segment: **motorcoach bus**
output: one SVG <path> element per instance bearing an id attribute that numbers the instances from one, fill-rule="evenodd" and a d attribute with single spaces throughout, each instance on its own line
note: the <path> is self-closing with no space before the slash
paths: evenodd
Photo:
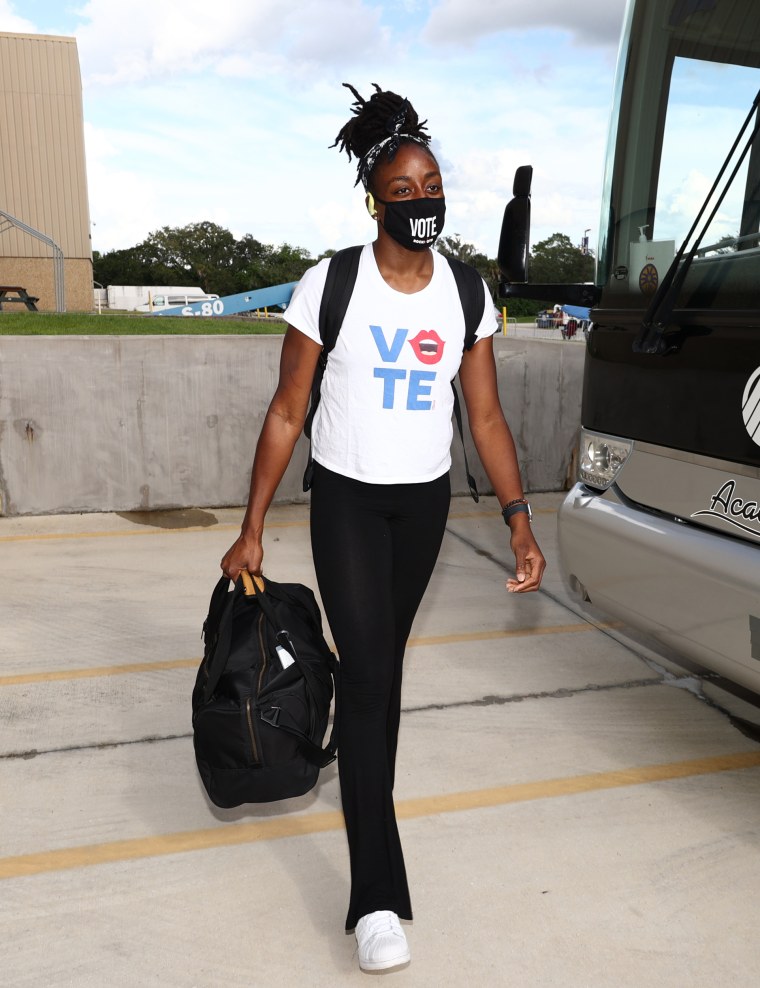
<path id="1" fill-rule="evenodd" d="M 760 126 L 760 2 L 756 0 L 629 0 L 621 40 L 606 165 L 595 285 L 537 286 L 525 281 L 529 220 L 530 168 L 517 169 L 513 199 L 506 209 L 499 256 L 506 294 L 588 305 L 591 309 L 584 380 L 578 479 L 558 513 L 563 573 L 582 600 L 625 621 L 689 665 L 760 695 Z"/>

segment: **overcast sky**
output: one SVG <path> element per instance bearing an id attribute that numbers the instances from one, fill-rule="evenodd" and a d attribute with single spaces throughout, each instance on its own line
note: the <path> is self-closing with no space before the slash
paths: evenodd
<path id="1" fill-rule="evenodd" d="M 317 253 L 371 239 L 373 228 L 354 183 L 356 168 L 329 146 L 350 113 L 351 94 L 340 83 L 350 82 L 367 98 L 374 82 L 408 97 L 428 124 L 443 171 L 447 203 L 447 233 L 456 233 L 495 257 L 503 210 L 517 165 L 533 164 L 533 243 L 559 230 L 579 244 L 586 227 L 596 245 L 604 147 L 624 0 L 383 0 L 215 0 L 0 0 L 0 31 L 76 36 L 82 75 L 93 247 L 99 251 L 131 246 L 162 226 L 209 220 L 267 243 L 287 242 Z"/>

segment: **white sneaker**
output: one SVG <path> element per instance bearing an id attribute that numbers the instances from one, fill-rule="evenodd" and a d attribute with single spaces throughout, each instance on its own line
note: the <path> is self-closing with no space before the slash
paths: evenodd
<path id="1" fill-rule="evenodd" d="M 388 969 L 409 963 L 411 958 L 410 952 L 405 935 L 396 913 L 389 911 L 375 911 L 360 918 L 356 926 L 355 933 L 357 941 L 360 969 L 367 971 L 375 971 Z"/>

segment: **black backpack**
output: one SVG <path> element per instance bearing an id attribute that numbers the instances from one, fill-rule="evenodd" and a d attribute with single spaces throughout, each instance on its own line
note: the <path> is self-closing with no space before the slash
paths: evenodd
<path id="1" fill-rule="evenodd" d="M 312 590 L 299 584 L 279 584 L 267 579 L 264 591 L 249 595 L 241 578 L 230 591 L 228 578 L 222 577 L 215 587 L 203 631 L 205 648 L 192 696 L 194 749 L 199 772 L 210 799 L 218 806 L 228 808 L 247 802 L 266 802 L 302 795 L 315 786 L 320 768 L 335 760 L 337 747 L 337 710 L 338 662 L 323 637 L 321 615 Z M 336 692 L 336 716 L 328 745 L 322 749 L 334 684 Z"/>
<path id="2" fill-rule="evenodd" d="M 321 385 L 329 354 L 335 345 L 355 286 L 363 245 L 338 250 L 330 259 L 319 315 L 319 331 L 323 346 L 313 380 L 310 405 L 304 429 L 306 436 L 310 439 L 313 420 L 320 399 Z M 455 279 L 465 320 L 464 350 L 470 350 L 476 342 L 478 328 L 488 302 L 481 276 L 475 268 L 455 258 L 446 257 Z M 476 483 L 469 470 L 464 442 L 462 419 L 458 393 L 453 381 L 454 414 L 463 448 L 465 469 L 470 493 L 476 503 L 479 499 Z M 313 462 L 310 445 L 308 461 L 303 480 L 304 492 L 310 490 L 313 474 Z"/>

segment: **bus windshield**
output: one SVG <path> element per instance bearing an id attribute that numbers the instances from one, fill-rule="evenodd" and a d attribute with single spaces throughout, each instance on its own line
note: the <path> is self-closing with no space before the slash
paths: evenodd
<path id="1" fill-rule="evenodd" d="M 620 87 L 613 116 L 602 217 L 598 279 L 604 290 L 603 305 L 618 308 L 646 308 L 706 199 L 760 89 L 760 5 L 754 0 L 650 0 L 636 3 L 621 50 L 627 53 L 626 87 Z M 728 183 L 725 196 L 703 235 L 696 258 L 687 275 L 678 304 L 682 309 L 736 309 L 756 305 L 760 260 L 760 139 L 756 137 L 732 181 L 720 184 L 717 193 Z M 730 175 L 747 140 L 739 145 L 726 175 Z"/>

